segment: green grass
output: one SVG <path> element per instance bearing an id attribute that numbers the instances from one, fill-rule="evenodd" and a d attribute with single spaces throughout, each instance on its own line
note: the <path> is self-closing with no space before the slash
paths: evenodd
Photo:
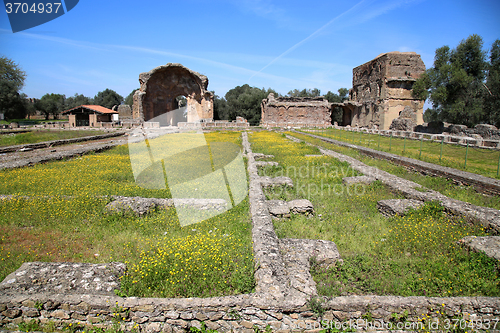
<path id="1" fill-rule="evenodd" d="M 254 286 L 253 273 L 253 258 L 251 242 L 251 226 L 248 200 L 244 199 L 233 209 L 198 223 L 182 227 L 175 209 L 159 210 L 141 218 L 132 214 L 105 213 L 105 205 L 111 200 L 103 195 L 118 195 L 169 198 L 170 189 L 148 189 L 137 186 L 134 180 L 127 146 L 119 146 L 101 154 L 87 155 L 73 160 L 52 162 L 28 168 L 0 171 L 0 193 L 27 196 L 31 198 L 16 197 L 10 200 L 0 200 L 0 281 L 26 261 L 66 261 L 98 263 L 102 262 L 119 261 L 127 263 L 128 271 L 122 279 L 120 295 L 154 297 L 195 297 L 216 296 L 251 292 Z M 215 133 L 204 135 L 209 143 L 225 141 L 240 144 L 240 133 Z"/>
<path id="2" fill-rule="evenodd" d="M 17 123 L 22 123 L 32 125 L 43 124 L 49 122 L 66 122 L 69 120 L 67 119 L 51 119 L 47 120 L 43 119 L 11 119 L 9 120 L 0 120 L 0 124 L 7 124 L 7 125 L 14 122 Z"/>
<path id="3" fill-rule="evenodd" d="M 4 134 L 0 135 L 0 146 L 10 146 L 15 145 L 35 143 L 47 141 L 67 139 L 104 134 L 106 133 L 102 131 L 78 130 L 79 131 L 68 130 L 39 130 L 26 133 L 18 133 Z"/>
<path id="4" fill-rule="evenodd" d="M 428 176 L 410 170 L 386 160 L 376 159 L 362 154 L 358 151 L 350 148 L 335 145 L 303 134 L 288 132 L 287 134 L 291 135 L 316 145 L 353 157 L 369 166 L 373 166 L 402 178 L 409 180 L 441 193 L 451 198 L 471 203 L 480 206 L 491 207 L 489 208 L 500 209 L 500 196 L 491 196 L 479 193 L 475 190 L 473 186 L 459 185 L 448 179 L 440 177 Z"/>
<path id="5" fill-rule="evenodd" d="M 314 134 L 349 143 L 391 153 L 396 155 L 408 157 L 440 165 L 454 168 L 478 174 L 488 177 L 500 179 L 500 177 L 497 173 L 499 163 L 500 151 L 470 147 L 468 148 L 454 144 L 443 143 L 441 154 L 441 142 L 437 142 L 422 140 L 408 139 L 392 137 L 392 138 L 375 134 L 371 134 L 360 132 L 353 132 L 337 129 L 326 129 L 314 133 Z M 467 163 L 465 166 L 465 158 L 467 152 Z"/>
<path id="6" fill-rule="evenodd" d="M 487 296 L 500 296 L 498 261 L 481 254 L 469 253 L 456 245 L 456 241 L 468 235 L 486 235 L 481 226 L 470 225 L 463 219 L 447 216 L 439 205 L 432 203 L 427 204 L 421 209 L 403 217 L 386 218 L 377 212 L 377 201 L 397 197 L 378 181 L 369 186 L 347 187 L 342 184 L 342 177 L 356 175 L 348 165 L 330 157 L 305 157 L 304 155 L 319 153 L 317 148 L 289 141 L 277 133 L 259 132 L 250 136 L 253 151 L 274 155 L 279 167 L 266 167 L 261 173 L 271 176 L 282 175 L 291 177 L 294 182 L 294 188 L 267 190 L 266 194 L 269 199 L 283 199 L 306 198 L 314 204 L 315 216 L 292 215 L 289 219 L 274 220 L 274 224 L 278 237 L 320 239 L 334 241 L 344 262 L 326 270 L 313 264 L 312 272 L 320 294 L 327 296 L 375 294 L 379 295 L 462 296 L 482 295 Z"/>

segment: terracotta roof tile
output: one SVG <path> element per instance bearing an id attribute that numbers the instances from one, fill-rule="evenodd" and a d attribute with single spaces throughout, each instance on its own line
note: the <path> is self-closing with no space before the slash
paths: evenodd
<path id="1" fill-rule="evenodd" d="M 83 105 L 64 111 L 63 114 L 71 113 L 70 112 L 81 108 L 82 109 L 86 109 L 94 111 L 98 113 L 105 114 L 118 114 L 118 112 L 101 106 L 99 105 Z"/>

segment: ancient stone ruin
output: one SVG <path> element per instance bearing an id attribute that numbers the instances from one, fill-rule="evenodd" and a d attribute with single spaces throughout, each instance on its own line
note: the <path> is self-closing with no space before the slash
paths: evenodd
<path id="1" fill-rule="evenodd" d="M 417 112 L 410 107 L 406 106 L 404 110 L 400 112 L 398 117 L 393 120 L 391 124 L 389 129 L 391 130 L 400 131 L 413 131 L 416 126 L 417 118 Z"/>
<path id="2" fill-rule="evenodd" d="M 387 130 L 395 118 L 407 107 L 416 112 L 416 125 L 423 124 L 423 107 L 424 101 L 412 98 L 412 88 L 414 83 L 425 71 L 425 66 L 420 56 L 414 52 L 391 52 L 380 55 L 374 59 L 353 69 L 353 87 L 350 91 L 350 99 L 343 103 L 334 103 L 335 106 L 340 106 L 344 109 L 343 118 L 343 125 L 371 128 L 375 126 L 383 130 Z"/>
<path id="3" fill-rule="evenodd" d="M 176 125 L 181 121 L 193 122 L 202 121 L 211 121 L 213 118 L 213 94 L 207 90 L 208 84 L 208 78 L 177 63 L 170 63 L 158 67 L 146 73 L 139 74 L 140 89 L 135 92 L 133 99 L 133 118 L 148 121 L 166 114 L 165 125 Z M 187 101 L 186 109 L 181 112 L 170 112 L 181 109 L 177 98 L 183 96 Z"/>
<path id="4" fill-rule="evenodd" d="M 329 102 L 322 97 L 316 97 L 312 98 L 306 97 L 302 98 L 292 97 L 281 97 L 275 98 L 274 94 L 270 93 L 267 99 L 264 99 L 261 104 L 262 115 L 260 125 L 267 127 L 308 126 L 306 127 L 323 127 L 331 125 L 331 107 Z"/>

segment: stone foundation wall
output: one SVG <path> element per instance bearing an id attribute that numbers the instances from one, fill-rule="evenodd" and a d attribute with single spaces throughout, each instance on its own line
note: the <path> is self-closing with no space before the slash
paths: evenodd
<path id="1" fill-rule="evenodd" d="M 259 154 L 254 154 L 244 132 L 243 144 L 248 161 L 250 211 L 252 216 L 252 232 L 256 285 L 255 292 L 250 294 L 211 298 L 161 299 L 157 298 L 121 297 L 113 295 L 112 288 L 118 284 L 119 276 L 124 269 L 123 264 L 115 263 L 93 265 L 89 264 L 46 264 L 36 263 L 26 264 L 6 278 L 0 285 L 0 325 L 7 329 L 16 329 L 19 323 L 39 320 L 42 325 L 51 322 L 60 329 L 74 329 L 89 326 L 106 328 L 115 326 L 125 330 L 155 333 L 162 332 L 186 332 L 191 327 L 201 328 L 203 322 L 207 328 L 225 332 L 244 332 L 252 333 L 269 328 L 274 332 L 319 332 L 320 328 L 364 330 L 376 330 L 382 332 L 409 330 L 450 331 L 454 324 L 466 325 L 473 321 L 476 328 L 500 329 L 500 297 L 455 297 L 449 298 L 374 296 L 357 296 L 326 298 L 318 297 L 315 283 L 309 274 L 309 261 L 312 256 L 316 257 L 319 264 L 327 264 L 339 258 L 334 243 L 316 240 L 278 239 L 274 231 L 272 220 L 262 187 L 286 183 L 290 179 L 276 179 L 270 185 L 268 177 L 260 177 L 257 171 L 260 163 L 256 163 L 255 158 L 273 158 Z"/>
<path id="2" fill-rule="evenodd" d="M 389 160 L 396 163 L 425 174 L 447 178 L 459 183 L 474 186 L 477 191 L 488 194 L 500 195 L 500 181 L 495 179 L 472 173 L 438 165 L 377 150 L 355 145 L 348 143 L 318 136 L 315 137 L 324 141 L 330 142 L 340 146 L 344 146 L 356 149 L 362 153 L 376 158 Z M 388 136 L 401 137 L 399 132 L 371 130 L 363 130 L 368 133 L 379 134 Z M 439 142 L 441 137 L 433 134 Z M 416 135 L 419 133 L 409 132 L 402 132 L 408 134 L 412 133 Z M 354 128 L 353 130 L 360 131 L 361 129 Z M 418 136 L 413 139 L 419 139 Z"/>
<path id="3" fill-rule="evenodd" d="M 360 296 L 338 297 L 323 300 L 321 304 L 322 318 L 305 306 L 297 308 L 276 305 L 252 304 L 252 295 L 205 299 L 176 299 L 124 298 L 109 296 L 69 295 L 53 295 L 47 298 L 39 294 L 31 297 L 18 297 L 8 300 L 0 296 L 0 323 L 6 328 L 16 328 L 18 323 L 38 319 L 42 325 L 51 321 L 60 327 L 83 327 L 92 325 L 96 327 L 109 327 L 116 323 L 124 330 L 138 329 L 142 332 L 187 332 L 190 326 L 200 328 L 202 322 L 210 329 L 215 329 L 221 332 L 243 332 L 254 333 L 254 326 L 263 329 L 269 325 L 273 332 L 290 332 L 295 331 L 317 332 L 321 328 L 346 329 L 350 328 L 362 330 L 369 328 L 387 332 L 391 329 L 411 331 L 451 331 L 455 324 L 470 329 L 472 324 L 478 329 L 500 332 L 500 305 L 499 298 L 474 297 L 432 298 L 422 297 Z M 397 315 L 402 318 L 396 321 Z"/>
<path id="4" fill-rule="evenodd" d="M 347 127 L 334 126 L 333 128 L 348 131 L 363 132 L 371 134 L 376 134 L 391 137 L 389 136 L 417 140 L 423 139 L 425 141 L 443 142 L 449 144 L 455 144 L 464 146 L 468 145 L 472 147 L 476 147 L 494 149 L 500 149 L 500 139 L 495 139 L 495 132 L 488 137 L 492 139 L 488 139 L 484 138 L 478 135 L 472 136 L 460 135 L 444 132 L 441 134 L 436 134 L 424 132 L 412 131 L 388 130 L 371 129 L 347 126 Z M 500 138 L 500 131 L 498 131 L 498 138 Z"/>
<path id="5" fill-rule="evenodd" d="M 97 140 L 114 137 L 122 136 L 126 133 L 122 132 L 115 132 L 111 133 L 93 136 L 89 136 L 76 138 L 68 139 L 55 140 L 37 143 L 31 144 L 16 145 L 14 146 L 0 147 L 0 154 L 19 151 L 25 151 L 29 150 L 46 148 L 56 146 L 74 143 L 90 141 Z"/>
<path id="6" fill-rule="evenodd" d="M 263 100 L 261 104 L 262 113 L 260 126 L 267 127 L 309 126 L 310 127 L 323 127 L 331 125 L 331 106 L 329 102 L 322 97 L 312 98 L 278 97 L 276 99 L 272 93 L 267 98 Z"/>

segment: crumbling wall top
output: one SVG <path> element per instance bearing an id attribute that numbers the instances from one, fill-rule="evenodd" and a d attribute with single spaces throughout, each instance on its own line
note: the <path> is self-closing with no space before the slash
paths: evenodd
<path id="1" fill-rule="evenodd" d="M 268 98 L 263 100 L 263 103 L 269 106 L 325 106 L 329 107 L 330 103 L 322 96 L 316 97 L 275 97 L 273 93 L 268 94 Z"/>
<path id="2" fill-rule="evenodd" d="M 177 63 L 168 63 L 165 65 L 159 66 L 155 68 L 148 72 L 141 73 L 139 76 L 139 79 L 141 87 L 141 91 L 146 91 L 148 82 L 150 78 L 156 74 L 167 71 L 181 72 L 185 75 L 186 73 L 193 78 L 197 82 L 192 82 L 199 85 L 203 90 L 207 90 L 209 81 L 207 77 L 186 67 L 181 64 Z"/>
<path id="3" fill-rule="evenodd" d="M 369 82 L 374 82 L 382 80 L 389 81 L 416 81 L 425 70 L 425 66 L 419 54 L 412 52 L 389 52 L 381 54 L 374 59 L 359 66 L 353 69 L 353 87 L 366 84 Z"/>

